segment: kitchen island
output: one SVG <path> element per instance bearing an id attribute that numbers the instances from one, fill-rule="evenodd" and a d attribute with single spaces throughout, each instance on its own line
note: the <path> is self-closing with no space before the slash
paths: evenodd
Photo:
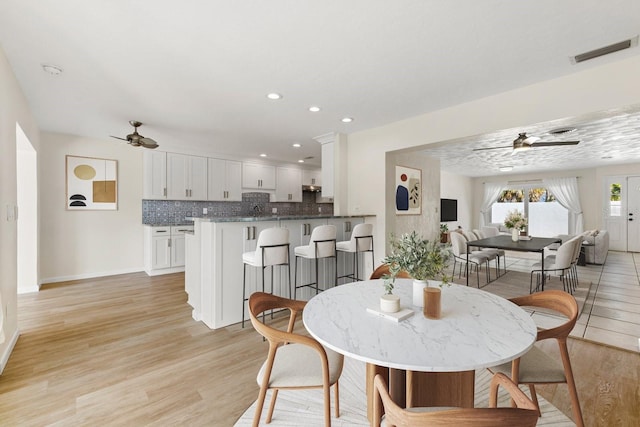
<path id="1" fill-rule="evenodd" d="M 314 227 L 327 224 L 336 226 L 337 242 L 350 239 L 352 229 L 356 224 L 375 221 L 375 217 L 366 215 L 346 216 L 307 215 L 303 216 L 206 217 L 189 217 L 194 223 L 194 230 L 192 234 L 186 234 L 185 275 L 185 289 L 188 295 L 188 302 L 193 308 L 192 315 L 195 320 L 201 321 L 213 330 L 242 321 L 243 253 L 255 250 L 258 236 L 263 229 L 274 227 L 283 227 L 289 229 L 290 237 L 290 253 L 291 283 L 294 283 L 295 262 L 294 247 L 309 244 L 310 234 Z M 273 290 L 274 294 L 289 297 L 289 283 L 286 278 L 286 268 L 274 268 L 273 283 L 269 272 L 265 275 L 266 291 Z M 247 295 L 257 290 L 262 290 L 260 270 L 255 268 L 247 268 Z M 299 283 L 308 283 L 312 281 L 313 266 L 303 260 L 299 263 L 298 277 Z M 325 262 L 320 265 L 320 283 L 327 283 L 335 274 L 333 263 Z M 337 260 L 338 275 L 342 276 L 352 268 L 351 258 L 340 254 Z M 315 294 L 308 288 L 304 288 L 297 295 L 297 299 L 308 299 Z M 372 270 L 371 260 L 368 256 L 364 263 L 362 277 Z"/>

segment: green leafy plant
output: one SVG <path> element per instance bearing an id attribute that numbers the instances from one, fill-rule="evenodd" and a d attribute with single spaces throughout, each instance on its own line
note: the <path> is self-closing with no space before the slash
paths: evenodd
<path id="1" fill-rule="evenodd" d="M 449 231 L 448 226 L 449 225 L 445 223 L 441 223 L 440 226 L 440 231 L 441 233 L 445 233 Z"/>
<path id="2" fill-rule="evenodd" d="M 451 251 L 449 246 L 427 240 L 418 235 L 416 231 L 402 235 L 397 240 L 391 235 L 391 252 L 383 261 L 389 265 L 390 274 L 385 278 L 385 289 L 389 294 L 393 289 L 393 285 L 395 278 L 399 271 L 404 270 L 415 280 L 440 280 L 443 284 L 448 284 L 451 279 L 446 273 L 447 268 L 451 257 Z"/>

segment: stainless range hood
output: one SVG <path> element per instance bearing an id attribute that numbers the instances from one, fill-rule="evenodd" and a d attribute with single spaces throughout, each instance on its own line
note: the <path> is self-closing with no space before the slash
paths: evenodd
<path id="1" fill-rule="evenodd" d="M 321 191 L 321 186 L 309 185 L 303 185 L 302 188 L 303 191 L 312 192 L 316 192 L 316 193 Z"/>

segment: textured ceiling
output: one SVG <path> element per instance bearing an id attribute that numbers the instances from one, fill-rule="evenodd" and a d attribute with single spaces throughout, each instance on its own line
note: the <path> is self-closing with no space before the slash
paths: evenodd
<path id="1" fill-rule="evenodd" d="M 640 0 L 522 0 L 518 1 L 340 0 L 307 1 L 295 0 L 180 0 L 1 0 L 0 5 L 0 41 L 41 129 L 102 139 L 107 143 L 119 143 L 107 135 L 125 135 L 131 132 L 128 120 L 143 121 L 140 133 L 159 142 L 162 150 L 204 151 L 251 158 L 265 152 L 274 161 L 293 162 L 308 156 L 310 164 L 319 164 L 320 146 L 312 138 L 330 132 L 349 133 L 382 125 L 639 54 L 636 47 L 579 65 L 570 64 L 569 56 L 630 38 L 639 33 Z M 42 71 L 41 64 L 54 64 L 65 70 L 55 77 Z M 275 90 L 285 97 L 279 101 L 268 101 L 264 95 Z M 312 104 L 323 108 L 318 114 L 307 111 Z M 500 140 L 512 141 L 518 132 L 510 132 Z M 347 115 L 356 119 L 348 125 L 339 120 Z M 291 148 L 296 141 L 302 148 Z"/>
<path id="2" fill-rule="evenodd" d="M 440 158 L 442 170 L 473 177 L 500 175 L 499 167 L 512 166 L 510 174 L 586 168 L 605 165 L 640 162 L 640 105 L 623 109 L 596 113 L 583 117 L 559 120 L 528 126 L 524 128 L 510 129 L 488 134 L 435 144 L 423 151 L 427 155 Z M 520 132 L 526 132 L 528 136 L 535 136 L 540 138 L 539 142 L 564 141 L 581 141 L 577 146 L 535 147 L 526 151 L 514 153 L 510 147 L 492 150 L 472 151 L 478 148 L 510 146 Z M 556 135 L 548 132 L 565 127 L 577 128 L 573 132 Z"/>

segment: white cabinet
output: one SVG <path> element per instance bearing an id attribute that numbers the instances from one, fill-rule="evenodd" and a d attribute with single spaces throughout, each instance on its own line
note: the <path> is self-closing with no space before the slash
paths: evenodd
<path id="1" fill-rule="evenodd" d="M 306 170 L 306 169 L 302 171 L 302 184 L 306 186 L 321 186 L 321 169 L 311 170 Z"/>
<path id="2" fill-rule="evenodd" d="M 144 226 L 144 258 L 145 270 L 149 276 L 184 271 L 185 259 L 185 232 L 193 232 L 193 226 Z"/>
<path id="3" fill-rule="evenodd" d="M 173 200 L 207 200 L 207 158 L 173 153 L 167 153 L 167 198 Z"/>
<path id="4" fill-rule="evenodd" d="M 275 166 L 261 164 L 249 163 L 242 163 L 242 184 L 243 188 L 270 190 L 274 190 L 276 187 L 276 170 Z"/>
<path id="5" fill-rule="evenodd" d="M 279 167 L 276 170 L 276 185 L 275 202 L 302 202 L 302 172 L 300 169 Z"/>
<path id="6" fill-rule="evenodd" d="M 238 161 L 208 158 L 208 183 L 207 187 L 208 195 L 208 200 L 219 201 L 242 201 L 242 163 Z"/>
<path id="7" fill-rule="evenodd" d="M 143 155 L 143 199 L 167 199 L 167 194 L 166 176 L 167 168 L 167 153 L 165 152 L 149 150 L 144 150 Z"/>

